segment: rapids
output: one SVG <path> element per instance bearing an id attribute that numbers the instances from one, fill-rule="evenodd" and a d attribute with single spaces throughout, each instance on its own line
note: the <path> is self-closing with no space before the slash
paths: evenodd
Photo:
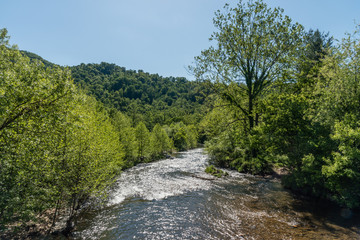
<path id="1" fill-rule="evenodd" d="M 309 200 L 299 199 L 282 187 L 279 180 L 262 178 L 227 170 L 229 176 L 218 179 L 203 172 L 209 160 L 201 148 L 181 153 L 175 158 L 136 166 L 122 173 L 110 194 L 109 200 L 106 205 L 98 209 L 82 213 L 76 220 L 76 227 L 70 239 L 208 239 L 336 239 L 360 239 L 360 224 L 359 215 L 348 210 L 335 207 L 327 203 L 314 203 Z"/>

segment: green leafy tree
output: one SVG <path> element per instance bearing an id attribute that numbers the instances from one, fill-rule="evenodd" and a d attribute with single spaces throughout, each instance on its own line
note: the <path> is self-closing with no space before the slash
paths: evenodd
<path id="1" fill-rule="evenodd" d="M 230 8 L 227 4 L 223 13 L 218 11 L 214 19 L 214 24 L 218 31 L 211 36 L 210 40 L 215 41 L 216 46 L 203 51 L 201 55 L 195 58 L 197 64 L 192 69 L 198 79 L 210 80 L 216 82 L 217 92 L 221 97 L 232 105 L 245 116 L 247 120 L 246 129 L 250 130 L 258 124 L 259 116 L 256 109 L 257 101 L 273 81 L 280 76 L 286 66 L 300 43 L 300 38 L 302 31 L 302 26 L 296 23 L 294 25 L 288 16 L 283 16 L 283 10 L 279 8 L 271 9 L 264 3 L 261 1 L 250 1 L 246 4 L 241 1 L 236 8 Z"/>
<path id="2" fill-rule="evenodd" d="M 144 162 L 149 157 L 149 153 L 150 149 L 149 150 L 150 144 L 150 135 L 149 130 L 148 130 L 143 122 L 141 122 L 136 126 L 135 131 L 137 142 L 137 151 L 138 159 L 140 162 Z"/>
<path id="3" fill-rule="evenodd" d="M 187 125 L 186 130 L 187 137 L 188 141 L 188 148 L 193 148 L 197 147 L 198 141 L 198 131 L 195 125 Z"/>
<path id="4" fill-rule="evenodd" d="M 298 52 L 299 55 L 296 60 L 296 86 L 296 90 L 304 92 L 309 91 L 309 98 L 318 79 L 321 76 L 319 72 L 321 67 L 322 67 L 324 58 L 330 54 L 331 48 L 333 44 L 333 38 L 329 36 L 329 32 L 328 34 L 322 33 L 318 30 L 315 31 L 311 29 L 304 35 L 303 43 L 301 48 Z"/>
<path id="5" fill-rule="evenodd" d="M 179 150 L 179 151 L 183 151 L 189 149 L 189 143 L 187 138 L 186 131 L 185 127 L 179 127 L 174 135 L 173 139 L 175 148 Z"/>
<path id="6" fill-rule="evenodd" d="M 4 29 L 0 29 L 0 46 L 9 46 L 9 41 L 10 37 L 8 36 L 8 32 L 6 28 L 2 28 Z"/>
<path id="7" fill-rule="evenodd" d="M 153 129 L 151 133 L 150 143 L 151 149 L 152 154 L 154 158 L 164 157 L 164 154 L 168 153 L 171 151 L 172 147 L 171 141 L 164 129 L 158 124 L 156 124 Z"/>
<path id="8" fill-rule="evenodd" d="M 283 10 L 279 8 L 270 9 L 264 2 L 260 1 L 250 1 L 246 3 L 240 1 L 236 8 L 231 8 L 225 4 L 224 12 L 218 11 L 214 19 L 214 24 L 218 31 L 212 34 L 210 40 L 214 41 L 215 45 L 204 51 L 195 60 L 195 65 L 192 69 L 198 79 L 214 82 L 215 91 L 222 100 L 222 104 L 227 108 L 231 115 L 232 121 L 228 123 L 228 131 L 236 131 L 236 136 L 241 133 L 242 137 L 232 137 L 232 141 L 227 141 L 230 134 L 221 132 L 222 138 L 218 139 L 225 148 L 232 148 L 232 152 L 238 152 L 235 157 L 233 153 L 222 158 L 226 158 L 229 166 L 231 161 L 234 167 L 242 171 L 248 171 L 254 164 L 256 170 L 249 170 L 254 173 L 262 172 L 261 168 L 266 171 L 270 168 L 269 163 L 265 158 L 265 152 L 261 152 L 262 144 L 254 144 L 260 140 L 257 127 L 261 121 L 261 111 L 259 106 L 273 82 L 278 79 L 286 77 L 288 69 L 291 65 L 296 51 L 300 46 L 303 27 L 297 23 L 293 24 L 289 17 L 283 15 Z M 235 130 L 231 125 L 235 123 L 244 130 Z M 215 151 L 220 150 L 217 146 L 212 146 Z M 237 144 L 233 144 L 234 139 L 238 140 Z M 232 144 L 225 147 L 224 144 Z M 218 142 L 211 141 L 216 145 Z"/>
<path id="9" fill-rule="evenodd" d="M 333 55 L 327 56 L 324 60 L 324 65 L 320 71 L 322 75 L 316 87 L 316 92 L 320 97 L 313 102 L 318 106 L 318 110 L 313 113 L 314 117 L 314 121 L 324 124 L 332 129 L 331 138 L 335 144 L 332 153 L 324 156 L 325 163 L 322 167 L 321 172 L 324 178 L 325 186 L 328 191 L 331 198 L 340 204 L 345 206 L 354 208 L 359 206 L 360 198 L 359 188 L 360 170 L 360 111 L 359 113 L 360 105 L 360 54 L 359 25 L 354 34 L 349 34 L 343 39 L 339 48 L 335 51 Z"/>
<path id="10" fill-rule="evenodd" d="M 360 195 L 360 138 L 360 123 L 359 118 L 354 115 L 347 115 L 343 121 L 335 123 L 334 133 L 330 136 L 338 145 L 336 150 L 330 155 L 325 158 L 325 163 L 322 167 L 321 172 L 325 179 L 325 186 L 330 193 L 331 199 L 344 206 L 352 208 L 359 207 Z"/>
<path id="11" fill-rule="evenodd" d="M 56 220 L 59 208 L 68 209 L 70 219 L 78 207 L 91 196 L 104 196 L 106 187 L 113 182 L 123 165 L 123 158 L 124 152 L 115 129 L 102 105 L 92 98 L 78 91 L 73 83 L 68 69 L 55 68 L 45 68 L 43 64 L 37 60 L 32 61 L 15 48 L 10 48 L 2 44 L 0 48 L 0 172 L 0 227 L 12 227 L 14 222 L 25 222 L 31 219 L 36 220 L 36 216 L 45 210 L 54 209 L 53 218 L 53 224 Z"/>
<path id="12" fill-rule="evenodd" d="M 0 45 L 0 155 L 0 188 L 2 193 L 0 199 L 1 219 L 2 223 L 15 221 L 27 220 L 45 208 L 54 206 L 54 197 L 56 191 L 51 182 L 48 186 L 46 181 L 54 171 L 52 167 L 53 156 L 58 150 L 57 143 L 57 136 L 64 126 L 63 122 L 68 111 L 69 111 L 75 88 L 68 71 L 57 68 L 45 70 L 41 62 L 32 62 L 21 54 L 18 50 L 9 48 L 5 45 Z M 6 32 L 2 31 L 2 39 L 4 39 Z"/>
<path id="13" fill-rule="evenodd" d="M 262 129 L 269 140 L 268 146 L 281 162 L 290 171 L 290 175 L 284 178 L 284 185 L 294 190 L 314 196 L 331 199 L 341 205 L 353 208 L 359 206 L 359 193 L 358 189 L 359 175 L 359 121 L 360 117 L 358 109 L 360 108 L 359 98 L 360 94 L 359 89 L 359 41 L 356 35 L 348 35 L 337 48 L 330 48 L 326 54 L 314 55 L 319 57 L 318 62 L 311 59 L 306 64 L 313 63 L 307 76 L 299 75 L 294 89 L 291 85 L 285 93 L 274 92 L 265 104 Z"/>
<path id="14" fill-rule="evenodd" d="M 104 63 L 97 64 L 82 64 L 77 66 L 71 67 L 72 75 L 76 84 L 87 91 L 87 93 L 96 97 L 96 99 L 104 103 L 106 107 L 118 110 L 132 118 L 132 127 L 135 127 L 141 121 L 145 123 L 148 129 L 152 129 L 157 124 L 163 125 L 181 121 L 187 124 L 196 124 L 203 115 L 203 113 L 200 108 L 210 90 L 202 83 L 187 80 L 184 78 L 162 77 L 157 74 L 151 74 L 141 71 L 127 70 L 114 64 Z M 33 58 L 40 58 L 26 52 L 27 55 Z M 42 60 L 47 65 L 46 61 Z"/>
<path id="15" fill-rule="evenodd" d="M 135 128 L 133 128 L 131 122 L 130 118 L 126 116 L 126 115 L 118 111 L 116 111 L 116 112 L 112 119 L 113 119 L 113 124 L 116 128 L 117 132 L 118 132 L 120 141 L 124 149 L 125 153 L 126 167 L 132 167 L 136 163 L 138 155 L 137 146 L 137 141 L 135 132 Z"/>

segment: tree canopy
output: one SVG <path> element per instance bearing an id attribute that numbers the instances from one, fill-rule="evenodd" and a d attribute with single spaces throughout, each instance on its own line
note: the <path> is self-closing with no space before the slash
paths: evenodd
<path id="1" fill-rule="evenodd" d="M 195 58 L 195 66 L 193 70 L 198 79 L 206 79 L 215 82 L 217 87 L 217 91 L 223 100 L 237 108 L 246 119 L 247 124 L 243 126 L 250 130 L 258 123 L 258 113 L 255 109 L 257 105 L 256 101 L 275 79 L 279 78 L 295 53 L 300 43 L 301 35 L 303 28 L 300 24 L 293 23 L 289 17 L 283 15 L 283 10 L 279 8 L 270 9 L 266 4 L 261 1 L 250 1 L 244 4 L 241 0 L 235 8 L 230 8 L 229 5 L 225 5 L 224 12 L 217 11 L 214 19 L 214 24 L 218 31 L 213 33 L 210 40 L 215 41 L 215 46 L 203 51 L 200 56 Z"/>
<path id="2" fill-rule="evenodd" d="M 359 207 L 359 178 L 360 174 L 359 161 L 359 95 L 359 46 L 358 27 L 354 34 L 348 34 L 339 44 L 334 46 L 332 37 L 317 30 L 304 31 L 300 24 L 292 24 L 288 17 L 283 17 L 281 9 L 270 9 L 261 1 L 250 1 L 246 4 L 240 2 L 236 8 L 225 7 L 225 12 L 218 11 L 213 22 L 219 31 L 213 34 L 211 38 L 216 44 L 203 52 L 195 61 L 194 72 L 199 79 L 212 81 L 216 96 L 212 109 L 203 119 L 200 124 L 200 132 L 206 140 L 205 145 L 213 163 L 219 166 L 232 168 L 242 172 L 257 174 L 271 173 L 273 169 L 284 168 L 289 172 L 282 180 L 285 186 L 295 191 L 317 197 L 330 199 L 343 206 L 351 208 Z"/>
<path id="3" fill-rule="evenodd" d="M 88 83 L 88 87 L 96 89 L 93 96 L 87 95 L 85 90 L 74 84 L 71 69 L 44 63 L 45 59 L 10 46 L 6 29 L 1 29 L 0 34 L 0 177 L 0 230 L 15 228 L 31 220 L 39 220 L 42 213 L 47 212 L 51 215 L 52 221 L 47 227 L 49 231 L 58 219 L 61 211 L 70 221 L 78 209 L 90 199 L 96 197 L 100 199 L 106 197 L 107 191 L 121 170 L 141 162 L 147 162 L 163 158 L 174 151 L 173 139 L 179 129 L 174 126 L 162 126 L 157 123 L 151 131 L 141 119 L 146 119 L 141 115 L 136 121 L 131 114 L 122 113 L 111 104 L 106 105 L 106 80 L 98 87 L 99 82 Z M 183 79 L 174 80 L 166 79 L 167 83 L 176 87 L 173 100 L 184 106 L 183 111 L 191 111 L 186 102 L 197 103 L 190 98 L 195 96 L 187 88 L 192 86 L 198 87 Z M 197 146 L 197 130 L 180 122 L 186 130 L 185 135 L 187 145 L 182 150 Z M 140 71 L 139 79 L 133 81 L 145 88 L 151 84 L 148 73 L 142 80 Z M 105 75 L 120 67 L 109 64 L 101 64 Z M 134 96 L 135 100 L 127 111 L 140 106 L 138 96 Z M 124 83 L 118 79 L 110 84 Z M 146 76 L 148 83 L 140 85 Z M 181 94 L 185 97 L 181 102 L 178 98 Z M 164 96 L 153 90 L 153 94 Z M 161 87 L 153 82 L 154 87 Z M 119 87 L 122 91 L 127 86 Z M 147 114 L 140 112 L 135 112 L 135 114 Z M 150 126 L 155 122 L 149 120 Z M 83 81 L 87 81 L 85 75 Z"/>
<path id="4" fill-rule="evenodd" d="M 76 84 L 87 91 L 87 93 L 94 96 L 106 106 L 109 108 L 121 111 L 127 115 L 132 119 L 134 126 L 141 121 L 145 123 L 148 129 L 152 129 L 157 124 L 163 125 L 181 121 L 187 124 L 193 124 L 199 120 L 203 114 L 202 106 L 209 91 L 203 83 L 193 82 L 181 77 L 162 77 L 157 74 L 146 73 L 140 70 L 136 71 L 123 68 L 116 65 L 103 62 L 99 64 L 82 64 L 78 66 L 71 67 L 72 75 Z"/>

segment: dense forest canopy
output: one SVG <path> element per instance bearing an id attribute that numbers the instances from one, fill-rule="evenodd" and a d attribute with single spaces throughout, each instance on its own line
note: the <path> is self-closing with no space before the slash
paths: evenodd
<path id="1" fill-rule="evenodd" d="M 77 89 L 73 83 L 70 71 L 58 67 L 46 68 L 40 61 L 32 61 L 15 48 L 11 48 L 6 42 L 0 45 L 0 67 L 1 71 L 0 92 L 0 150 L 1 154 L 0 171 L 0 187 L 1 191 L 0 202 L 0 227 L 3 228 L 11 223 L 18 223 L 35 219 L 43 210 L 54 209 L 52 226 L 56 219 L 59 209 L 65 208 L 69 210 L 69 216 L 73 215 L 75 210 L 91 196 L 103 195 L 107 186 L 119 172 L 124 164 L 124 155 L 120 141 L 108 115 L 99 105 L 95 99 L 86 95 Z M 2 28 L 1 33 L 7 32 Z"/>
<path id="2" fill-rule="evenodd" d="M 245 2 L 241 1 L 233 9 L 227 5 L 215 14 L 214 23 L 216 30 L 210 39 L 214 44 L 200 54 L 190 68 L 196 76 L 197 82 L 177 77 L 163 77 L 138 70 L 131 70 L 109 63 L 85 64 L 69 67 L 61 67 L 47 61 L 33 53 L 18 50 L 16 46 L 10 46 L 6 28 L 0 30 L 0 189 L 0 229 L 38 219 L 47 209 L 52 211 L 52 227 L 57 220 L 61 209 L 65 209 L 70 220 L 77 209 L 88 200 L 94 197 L 105 197 L 108 188 L 123 169 L 142 163 L 161 159 L 175 152 L 197 147 L 199 142 L 204 143 L 213 165 L 248 173 L 266 175 L 280 168 L 289 173 L 282 179 L 284 185 L 294 191 L 316 197 L 330 199 L 340 205 L 357 209 L 360 205 L 360 51 L 359 25 L 353 34 L 348 34 L 337 45 L 330 35 L 319 30 L 305 30 L 299 23 L 295 23 L 278 8 L 271 9 L 261 0 Z"/>
<path id="3" fill-rule="evenodd" d="M 234 9 L 226 5 L 223 12 L 218 11 L 214 19 L 214 23 L 217 30 L 210 39 L 215 42 L 214 46 L 202 52 L 195 60 L 195 64 L 192 69 L 199 79 L 211 81 L 217 97 L 213 110 L 206 115 L 200 126 L 207 139 L 206 148 L 214 163 L 219 166 L 232 168 L 242 172 L 257 174 L 271 173 L 274 169 L 282 167 L 289 173 L 283 180 L 284 185 L 295 191 L 323 198 L 329 198 L 341 205 L 349 207 L 360 207 L 360 151 L 359 132 L 360 116 L 359 67 L 360 45 L 358 27 L 354 34 L 348 34 L 337 46 L 333 44 L 333 39 L 327 34 L 312 30 L 306 31 L 297 23 L 293 24 L 290 18 L 282 14 L 283 10 L 278 8 L 272 9 L 260 0 L 239 3 Z"/>
<path id="4" fill-rule="evenodd" d="M 76 66 L 70 68 L 75 82 L 79 86 L 90 94 L 94 96 L 108 107 L 127 113 L 132 119 L 135 125 L 140 121 L 146 120 L 146 125 L 150 129 L 156 124 L 164 125 L 182 121 L 187 124 L 194 124 L 200 121 L 203 110 L 202 106 L 209 92 L 204 86 L 204 83 L 189 81 L 184 78 L 166 77 L 162 77 L 157 74 L 152 74 L 146 73 L 141 70 L 127 70 L 123 67 L 103 62 L 99 64 L 83 64 Z"/>
<path id="5" fill-rule="evenodd" d="M 0 36 L 0 161 L 0 230 L 17 227 L 31 220 L 39 220 L 44 212 L 50 211 L 52 220 L 48 228 L 49 232 L 58 219 L 60 213 L 67 215 L 69 225 L 76 211 L 92 197 L 106 198 L 107 189 L 123 169 L 142 163 L 164 158 L 174 151 L 185 150 L 196 147 L 198 142 L 198 131 L 195 125 L 201 118 L 201 107 L 206 98 L 200 83 L 190 82 L 183 78 L 167 78 L 129 70 L 107 63 L 82 65 L 70 68 L 57 66 L 30 52 L 18 50 L 16 46 L 10 46 L 6 29 L 0 29 Z"/>

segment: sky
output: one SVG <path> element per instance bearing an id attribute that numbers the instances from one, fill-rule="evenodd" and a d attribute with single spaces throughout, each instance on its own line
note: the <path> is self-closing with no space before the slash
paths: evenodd
<path id="1" fill-rule="evenodd" d="M 164 76 L 185 77 L 192 81 L 193 77 L 186 69 L 202 51 L 210 46 L 209 38 L 215 30 L 212 21 L 215 10 L 222 9 L 225 3 L 235 6 L 238 2 L 233 0 L 89 0 L 0 0 L 0 28 L 6 28 L 11 38 L 10 43 L 18 45 L 19 49 L 35 53 L 47 60 L 60 65 L 67 66 L 77 65 L 81 63 L 95 63 L 106 62 L 113 63 L 128 69 L 139 70 Z M 281 7 L 292 20 L 301 24 L 307 29 L 318 29 L 323 32 L 328 32 L 337 39 L 344 37 L 345 32 L 352 33 L 355 28 L 355 23 L 360 23 L 360 0 L 263 0 L 271 7 Z"/>

